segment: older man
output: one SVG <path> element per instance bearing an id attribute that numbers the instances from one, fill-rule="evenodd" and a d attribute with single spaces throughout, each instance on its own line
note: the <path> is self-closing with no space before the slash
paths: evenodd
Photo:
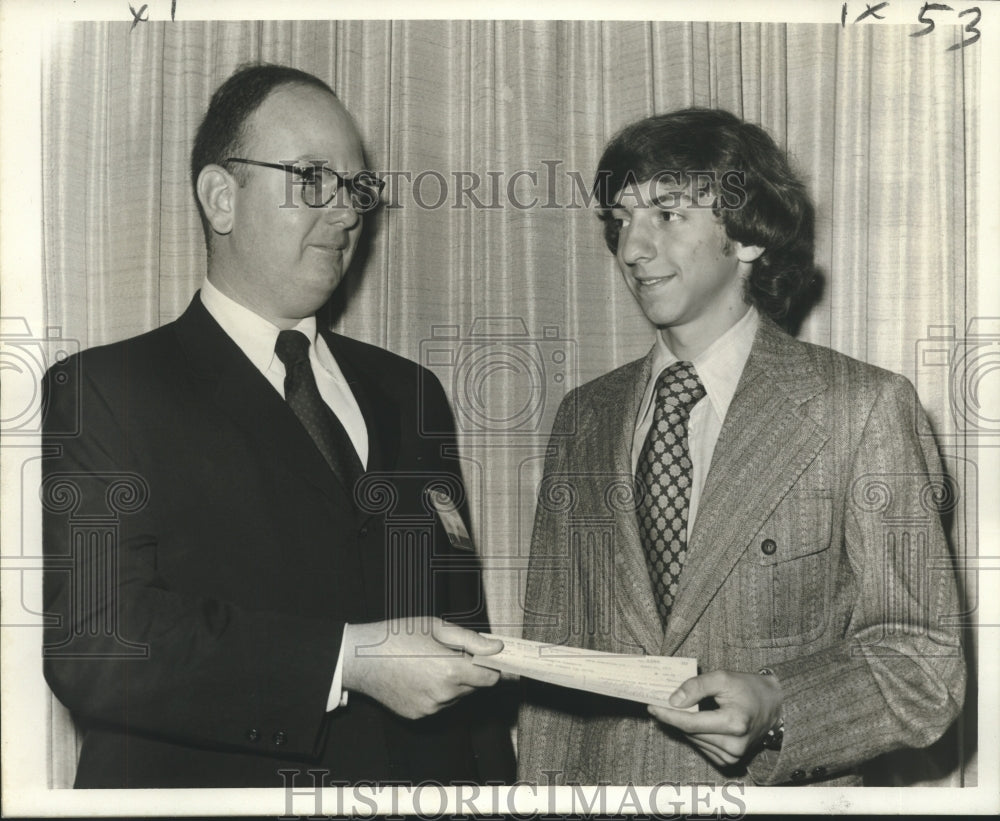
<path id="1" fill-rule="evenodd" d="M 946 617 L 960 612 L 945 539 L 933 501 L 947 482 L 914 391 L 904 378 L 788 336 L 779 326 L 812 274 L 812 211 L 803 186 L 766 132 L 724 111 L 691 109 L 645 119 L 627 127 L 610 142 L 599 164 L 596 188 L 607 242 L 627 286 L 658 333 L 649 355 L 583 386 L 564 406 L 580 409 L 575 429 L 557 417 L 536 516 L 525 608 L 525 637 L 613 652 L 695 657 L 701 671 L 669 696 L 671 707 L 650 707 L 538 685 L 529 686 L 519 722 L 520 777 L 543 782 L 659 783 L 663 781 L 858 784 L 860 764 L 892 748 L 927 745 L 939 737 L 959 712 L 966 678 L 958 634 Z"/>
<path id="2" fill-rule="evenodd" d="M 54 692 L 71 709 L 84 735 L 76 787 L 312 786 L 315 769 L 321 782 L 504 780 L 513 774 L 509 737 L 485 697 L 462 698 L 495 683 L 498 675 L 470 664 L 467 653 L 494 653 L 501 645 L 474 632 L 487 627 L 476 558 L 463 545 L 464 490 L 457 462 L 442 455 L 454 441 L 420 436 L 420 430 L 451 430 L 451 415 L 439 383 L 412 362 L 317 326 L 315 314 L 340 284 L 358 243 L 364 211 L 376 204 L 382 183 L 365 168 L 361 140 L 350 115 L 329 87 L 316 77 L 284 66 L 257 65 L 239 70 L 217 90 L 197 134 L 190 171 L 208 245 L 208 279 L 180 319 L 142 336 L 88 352 L 51 370 L 46 387 L 48 431 L 62 431 L 79 415 L 79 436 L 63 439 L 50 433 L 43 486 L 47 609 L 60 617 L 45 634 L 46 677 Z M 117 515 L 115 538 L 98 544 L 79 534 L 82 519 Z"/>

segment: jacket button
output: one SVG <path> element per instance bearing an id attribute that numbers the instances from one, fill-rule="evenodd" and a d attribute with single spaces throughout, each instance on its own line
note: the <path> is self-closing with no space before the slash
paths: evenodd
<path id="1" fill-rule="evenodd" d="M 368 529 L 367 527 L 363 527 L 359 530 L 359 534 L 361 538 L 366 538 L 368 535 Z"/>
<path id="2" fill-rule="evenodd" d="M 792 772 L 790 777 L 792 781 L 802 781 L 806 779 L 806 774 L 804 770 L 800 769 L 797 769 Z"/>
<path id="3" fill-rule="evenodd" d="M 280 730 L 274 733 L 272 740 L 275 746 L 284 746 L 287 741 L 287 735 L 284 730 Z"/>
<path id="4" fill-rule="evenodd" d="M 248 742 L 254 742 L 258 741 L 259 737 L 259 733 L 257 729 L 249 729 L 246 735 Z"/>
<path id="5" fill-rule="evenodd" d="M 761 551 L 766 555 L 772 555 L 776 552 L 777 548 L 776 542 L 771 539 L 765 539 L 761 544 Z"/>
<path id="6" fill-rule="evenodd" d="M 822 778 L 827 775 L 827 771 L 825 767 L 821 766 L 816 766 L 811 772 L 811 777 L 816 778 Z"/>

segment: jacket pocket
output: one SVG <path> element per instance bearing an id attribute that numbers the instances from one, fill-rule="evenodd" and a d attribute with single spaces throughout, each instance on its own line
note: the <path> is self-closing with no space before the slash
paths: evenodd
<path id="1" fill-rule="evenodd" d="M 826 492 L 808 492 L 785 498 L 754 537 L 734 571 L 727 597 L 727 643 L 735 646 L 769 648 L 798 645 L 811 641 L 821 635 L 828 623 L 834 568 L 831 561 L 832 501 Z"/>

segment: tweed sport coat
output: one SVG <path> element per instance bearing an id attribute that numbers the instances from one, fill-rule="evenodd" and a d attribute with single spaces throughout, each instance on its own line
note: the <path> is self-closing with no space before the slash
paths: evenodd
<path id="1" fill-rule="evenodd" d="M 367 424 L 370 447 L 368 470 L 353 494 L 330 469 L 289 406 L 195 298 L 180 319 L 139 337 L 87 351 L 54 367 L 48 375 L 43 486 L 46 609 L 50 617 L 43 648 L 46 677 L 57 697 L 72 710 L 83 736 L 76 787 L 283 787 L 294 772 L 299 786 L 315 783 L 306 770 L 319 770 L 322 782 L 510 779 L 514 765 L 507 726 L 491 709 L 492 691 L 475 694 L 432 717 L 408 722 L 357 692 L 344 707 L 325 712 L 344 625 L 412 615 L 437 615 L 477 629 L 488 629 L 477 557 L 452 545 L 426 494 L 430 486 L 445 489 L 465 515 L 464 488 L 454 452 L 453 424 L 444 391 L 430 372 L 387 351 L 322 330 L 323 335 L 350 385 Z"/>
<path id="2" fill-rule="evenodd" d="M 663 630 L 655 607 L 637 526 L 630 450 L 637 410 L 651 371 L 651 357 L 632 362 L 577 389 L 560 407 L 539 492 L 526 591 L 524 637 L 612 652 L 696 657 L 700 670 L 773 671 L 782 685 L 785 734 L 781 752 L 762 751 L 736 767 L 720 770 L 675 732 L 651 718 L 642 705 L 527 681 L 518 723 L 519 778 L 540 783 L 656 784 L 664 781 L 859 784 L 858 765 L 890 749 L 931 744 L 961 710 L 966 676 L 959 635 L 945 617 L 961 612 L 937 503 L 952 491 L 914 390 L 904 378 L 815 345 L 796 341 L 764 318 L 723 424 L 690 535 L 687 558 L 667 629 Z"/>

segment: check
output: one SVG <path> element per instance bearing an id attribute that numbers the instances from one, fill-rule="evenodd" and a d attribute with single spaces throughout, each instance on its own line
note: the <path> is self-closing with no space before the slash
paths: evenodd
<path id="1" fill-rule="evenodd" d="M 667 700 L 680 684 L 697 674 L 697 660 L 692 658 L 619 654 L 608 653 L 489 634 L 491 638 L 498 638 L 504 642 L 504 649 L 495 655 L 473 656 L 474 664 L 503 672 L 520 675 L 557 685 L 648 704 L 670 707 Z M 697 705 L 689 710 L 697 711 Z"/>

